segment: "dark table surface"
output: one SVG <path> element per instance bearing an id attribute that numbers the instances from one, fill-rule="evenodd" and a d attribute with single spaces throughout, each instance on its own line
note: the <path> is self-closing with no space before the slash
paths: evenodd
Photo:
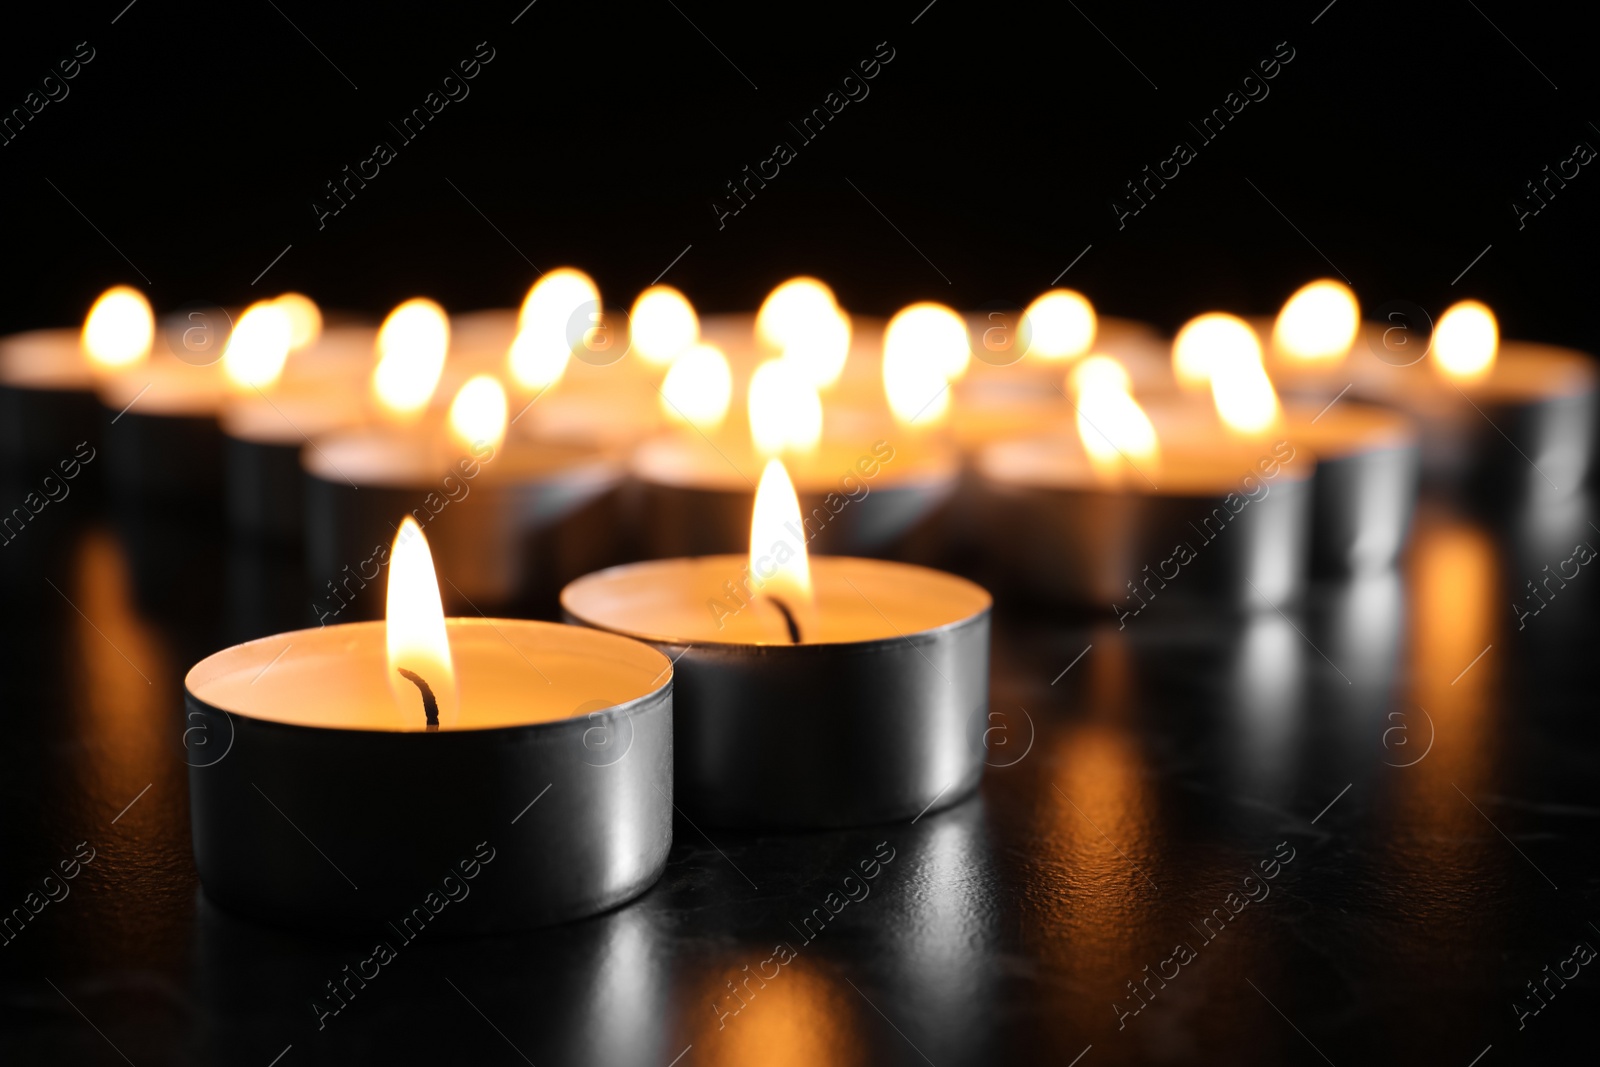
<path id="1" fill-rule="evenodd" d="M 977 795 L 909 824 L 816 834 L 703 833 L 680 820 L 665 877 L 637 901 L 600 917 L 517 937 L 416 941 L 321 1029 L 310 1004 L 329 980 L 370 952 L 366 939 L 319 939 L 253 925 L 217 910 L 200 891 L 190 850 L 181 681 L 189 663 L 219 646 L 283 626 L 282 605 L 304 599 L 217 527 L 154 534 L 85 499 L 59 502 L 0 550 L 8 623 L 1 653 L 6 733 L 0 753 L 0 908 L 20 907 L 63 862 L 93 855 L 0 950 L 0 1044 L 4 1063 L 96 1064 L 381 1062 L 587 1064 L 1058 1063 L 1542 1063 L 1589 1046 L 1600 978 L 1582 963 L 1600 943 L 1592 897 L 1600 880 L 1593 627 L 1600 581 L 1586 568 L 1520 629 L 1511 603 L 1583 541 L 1600 542 L 1587 499 L 1480 519 L 1430 505 L 1399 573 L 1320 588 L 1301 609 L 1232 620 L 1165 615 L 1159 603 L 1126 626 L 997 607 L 993 649 L 991 765 Z M 849 904 L 808 941 L 797 929 L 863 858 L 893 853 L 865 898 Z M 794 953 L 771 981 L 749 980 L 782 942 Z"/>

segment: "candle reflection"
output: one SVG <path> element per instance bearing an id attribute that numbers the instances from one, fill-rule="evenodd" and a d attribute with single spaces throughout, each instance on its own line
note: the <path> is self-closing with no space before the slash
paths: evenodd
<path id="1" fill-rule="evenodd" d="M 772 1067 L 811 1067 L 816 1064 L 866 1064 L 874 1061 L 866 1055 L 863 1012 L 869 1010 L 856 991 L 841 980 L 831 977 L 815 959 L 793 958 L 769 980 L 754 975 L 762 960 L 761 950 L 753 948 L 745 957 L 730 955 L 714 964 L 688 1007 L 692 1013 L 699 1002 L 712 1005 L 690 1017 L 704 1020 L 692 1039 L 696 1064 L 738 1066 L 760 1063 Z M 776 964 L 766 966 L 769 975 Z"/>
<path id="2" fill-rule="evenodd" d="M 1476 911 L 1471 902 L 1484 883 L 1484 863 L 1520 863 L 1513 854 L 1498 855 L 1503 843 L 1470 802 L 1494 786 L 1492 696 L 1498 689 L 1500 657 L 1490 646 L 1500 641 L 1501 587 L 1492 541 L 1483 529 L 1456 518 L 1434 514 L 1421 527 L 1409 581 L 1414 614 L 1410 696 L 1389 713 L 1391 731 L 1384 736 L 1386 761 L 1407 765 L 1392 775 L 1394 804 L 1378 806 L 1391 814 L 1392 834 L 1385 839 L 1406 879 L 1418 877 L 1443 890 L 1438 899 L 1440 907 Z M 1432 740 L 1427 757 L 1416 758 Z"/>

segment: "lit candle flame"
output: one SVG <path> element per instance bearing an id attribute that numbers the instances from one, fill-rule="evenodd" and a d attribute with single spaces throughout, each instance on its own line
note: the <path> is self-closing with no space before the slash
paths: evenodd
<path id="1" fill-rule="evenodd" d="M 525 329 L 518 333 L 509 349 L 507 364 L 513 380 L 524 389 L 541 392 L 554 386 L 565 374 L 571 355 L 571 349 L 565 337 L 546 329 Z"/>
<path id="2" fill-rule="evenodd" d="M 770 459 L 765 467 L 755 496 L 751 527 L 749 562 L 751 573 L 757 583 L 758 598 L 770 601 L 783 619 L 790 641 L 797 643 L 803 639 L 813 618 L 813 590 L 798 497 L 781 459 Z"/>
<path id="3" fill-rule="evenodd" d="M 904 426 L 926 426 L 941 423 L 951 406 L 950 384 L 964 374 L 971 357 L 970 337 L 961 318 L 949 308 L 933 303 L 918 303 L 903 309 L 893 317 L 885 330 L 882 367 L 886 397 L 895 419 Z"/>
<path id="4" fill-rule="evenodd" d="M 755 328 L 758 337 L 768 345 L 781 350 L 804 337 L 813 321 L 830 317 L 838 312 L 834 294 L 826 284 L 814 278 L 801 276 L 787 280 L 772 290 L 758 311 Z"/>
<path id="5" fill-rule="evenodd" d="M 262 301 L 249 306 L 242 315 L 230 334 L 222 361 L 225 376 L 233 387 L 240 390 L 265 390 L 271 388 L 282 375 L 293 341 L 293 326 L 289 313 L 277 302 Z"/>
<path id="6" fill-rule="evenodd" d="M 92 364 L 106 370 L 115 370 L 138 364 L 149 356 L 154 341 L 154 315 L 144 295 L 128 286 L 116 286 L 106 291 L 97 299 L 86 318 L 82 333 L 82 346 Z"/>
<path id="7" fill-rule="evenodd" d="M 1496 360 L 1499 336 L 1498 325 L 1493 312 L 1481 302 L 1468 300 L 1452 305 L 1439 319 L 1432 341 L 1432 354 L 1436 368 L 1449 379 L 1463 383 L 1478 382 L 1490 373 Z"/>
<path id="8" fill-rule="evenodd" d="M 437 717 L 437 725 L 453 726 L 459 714 L 459 698 L 437 577 L 426 536 L 409 515 L 400 526 L 390 555 L 386 605 L 386 642 L 389 683 L 401 720 L 408 725 L 435 725 L 427 720 Z M 430 695 L 437 712 L 428 716 Z"/>
<path id="9" fill-rule="evenodd" d="M 319 338 L 323 327 L 322 315 L 316 303 L 308 297 L 296 292 L 281 294 L 274 302 L 288 316 L 291 326 L 290 352 L 297 352 L 310 346 Z"/>
<path id="10" fill-rule="evenodd" d="M 424 298 L 415 298 L 398 305 L 387 317 L 377 336 L 378 363 L 372 381 L 374 394 L 384 411 L 397 421 L 409 421 L 418 416 L 429 404 L 442 374 L 449 345 L 450 330 L 447 316 L 439 304 Z"/>
<path id="11" fill-rule="evenodd" d="M 572 268 L 558 268 L 545 274 L 530 288 L 519 313 L 517 335 L 508 354 L 508 364 L 512 379 L 525 389 L 542 391 L 555 385 L 565 373 L 573 349 L 580 344 L 588 344 L 599 329 L 600 300 L 597 288 L 587 274 Z"/>
<path id="12" fill-rule="evenodd" d="M 1081 294 L 1068 289 L 1053 289 L 1037 297 L 1023 313 L 1028 347 L 1027 354 L 1046 360 L 1074 359 L 1088 352 L 1094 341 L 1097 330 L 1097 317 L 1091 302 Z"/>
<path id="13" fill-rule="evenodd" d="M 497 450 L 505 436 L 508 417 L 508 402 L 506 392 L 498 379 L 488 374 L 481 374 L 473 377 L 463 384 L 452 402 L 448 415 L 448 423 L 452 434 L 459 443 L 476 454 L 486 445 Z"/>
<path id="14" fill-rule="evenodd" d="M 636 300 L 630 314 L 631 346 L 646 362 L 660 366 L 669 366 L 673 359 L 699 340 L 699 321 L 693 306 L 682 293 L 672 286 L 656 285 L 643 291 Z"/>
<path id="15" fill-rule="evenodd" d="M 1213 362 L 1218 359 L 1230 359 L 1241 353 L 1249 353 L 1258 364 L 1261 358 L 1260 342 L 1252 328 L 1239 317 L 1223 313 L 1207 313 L 1192 319 L 1180 329 L 1173 342 L 1173 370 L 1179 385 L 1188 390 L 1202 390 L 1210 384 Z"/>
<path id="16" fill-rule="evenodd" d="M 732 397 L 732 375 L 727 359 L 720 350 L 711 345 L 697 344 L 684 351 L 674 360 L 660 387 L 662 410 L 669 419 L 681 424 L 692 425 L 706 434 L 719 428 L 725 419 Z"/>
<path id="17" fill-rule="evenodd" d="M 761 363 L 752 374 L 748 394 L 748 415 L 752 440 L 757 450 L 765 456 L 776 456 L 786 452 L 808 453 L 815 450 L 822 436 L 823 416 L 821 403 L 815 388 L 803 373 L 787 359 L 774 359 Z"/>
<path id="18" fill-rule="evenodd" d="M 845 312 L 836 308 L 831 313 L 815 316 L 794 327 L 782 348 L 782 358 L 797 368 L 807 381 L 819 389 L 826 389 L 837 382 L 845 369 L 851 344 L 851 320 Z"/>
<path id="19" fill-rule="evenodd" d="M 1096 354 L 1080 362 L 1069 375 L 1069 387 L 1076 396 L 1078 434 L 1093 467 L 1102 478 L 1109 481 L 1120 480 L 1130 465 L 1147 477 L 1160 460 L 1159 441 L 1151 421 L 1129 392 L 1130 379 L 1125 369 L 1111 357 Z"/>
<path id="20" fill-rule="evenodd" d="M 1321 279 L 1303 286 L 1286 301 L 1274 324 L 1273 341 L 1274 349 L 1298 363 L 1334 365 L 1345 358 L 1356 336 L 1360 322 L 1360 308 L 1354 293 L 1344 283 L 1330 279 Z"/>
<path id="21" fill-rule="evenodd" d="M 1218 415 L 1228 430 L 1247 436 L 1258 435 L 1273 426 L 1281 416 L 1281 409 L 1276 392 L 1261 362 L 1259 351 L 1252 353 L 1235 348 L 1231 350 L 1219 350 L 1212 359 L 1210 377 L 1213 400 Z"/>

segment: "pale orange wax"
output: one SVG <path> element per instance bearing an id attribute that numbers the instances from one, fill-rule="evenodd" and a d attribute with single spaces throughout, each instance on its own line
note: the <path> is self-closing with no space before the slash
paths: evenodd
<path id="1" fill-rule="evenodd" d="M 1094 466 L 1076 434 L 1059 434 L 994 443 L 977 454 L 978 473 L 988 483 L 1049 490 L 1100 490 L 1156 496 L 1218 496 L 1236 491 L 1247 475 L 1258 479 L 1270 468 L 1270 477 L 1295 482 L 1311 476 L 1315 460 L 1286 450 L 1287 460 L 1273 449 L 1286 435 L 1268 435 L 1260 440 L 1235 440 L 1222 434 L 1221 426 L 1209 434 L 1194 428 L 1203 425 L 1198 419 L 1181 431 L 1177 420 L 1159 418 L 1163 411 L 1153 404 L 1148 411 L 1163 440 L 1159 459 L 1135 459 L 1131 465 L 1121 461 L 1108 469 Z"/>
<path id="2" fill-rule="evenodd" d="M 32 330 L 0 339 L 0 384 L 35 390 L 88 391 L 94 387 L 95 378 L 87 357 L 81 347 L 82 330 L 75 328 Z"/>
<path id="3" fill-rule="evenodd" d="M 745 582 L 748 555 L 720 555 L 625 565 L 587 575 L 568 586 L 562 595 L 563 610 L 579 621 L 656 643 L 707 645 L 793 645 L 780 610 L 757 590 L 759 581 Z M 786 599 L 801 623 L 801 645 L 840 645 L 909 639 L 966 621 L 988 610 L 993 601 L 987 591 L 969 581 L 943 572 L 905 564 L 849 557 L 815 556 L 809 560 L 814 597 L 809 606 Z"/>
<path id="4" fill-rule="evenodd" d="M 959 469 L 955 453 L 923 435 L 898 432 L 885 426 L 863 423 L 846 433 L 827 435 L 813 452 L 782 457 L 798 493 L 838 492 L 842 478 L 867 479 L 873 488 L 953 481 Z M 757 454 L 742 427 L 738 430 L 704 437 L 691 431 L 659 436 L 640 444 L 632 459 L 632 470 L 639 479 L 653 484 L 724 491 L 752 493 L 767 459 Z M 850 413 L 840 411 L 828 416 L 841 424 Z"/>
<path id="5" fill-rule="evenodd" d="M 458 721 L 439 728 L 445 732 L 510 727 L 581 717 L 594 710 L 628 703 L 670 684 L 673 669 L 665 656 L 644 644 L 595 630 L 519 620 L 454 618 L 445 621 L 460 696 Z M 336 625 L 281 634 L 228 648 L 197 663 L 185 679 L 186 688 L 198 700 L 232 714 L 293 725 L 336 729 L 412 732 L 427 730 L 420 699 L 398 701 L 390 685 L 383 621 Z"/>
<path id="6" fill-rule="evenodd" d="M 409 488 L 436 483 L 449 473 L 483 481 L 474 484 L 530 484 L 554 478 L 587 480 L 599 485 L 616 479 L 618 465 L 593 447 L 515 439 L 492 445 L 484 442 L 472 448 L 447 436 L 437 427 L 406 428 L 377 425 L 339 429 L 307 445 L 302 454 L 302 467 L 316 477 L 333 483 Z"/>

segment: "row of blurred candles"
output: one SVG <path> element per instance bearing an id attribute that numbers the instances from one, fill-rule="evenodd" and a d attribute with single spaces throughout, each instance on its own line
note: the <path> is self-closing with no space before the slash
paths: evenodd
<path id="1" fill-rule="evenodd" d="M 522 483 L 537 500 L 458 535 L 468 595 L 515 603 L 529 564 L 487 549 L 497 523 L 545 527 L 624 480 L 643 487 L 642 554 L 660 556 L 742 550 L 762 464 L 782 459 L 804 507 L 830 527 L 816 548 L 827 553 L 928 555 L 930 544 L 993 548 L 992 563 L 1054 599 L 1101 603 L 1123 599 L 1149 566 L 1172 558 L 1171 519 L 1199 522 L 1215 501 L 1283 515 L 1224 554 L 1238 561 L 1220 582 L 1193 582 L 1196 595 L 1284 603 L 1301 589 L 1310 564 L 1336 573 L 1389 566 L 1402 548 L 1420 472 L 1473 481 L 1506 500 L 1567 495 L 1584 480 L 1593 443 L 1595 371 L 1582 353 L 1501 339 L 1493 312 L 1473 300 L 1451 306 L 1428 333 L 1363 320 L 1355 295 L 1339 281 L 1317 280 L 1296 291 L 1271 323 L 1211 312 L 1187 322 L 1169 343 L 1146 324 L 1101 317 L 1081 293 L 1052 289 L 1023 309 L 962 314 L 940 304 L 916 303 L 885 321 L 847 313 L 822 281 L 797 277 L 775 288 L 755 314 L 701 316 L 676 288 L 653 285 L 626 312 L 605 309 L 593 281 L 566 267 L 541 276 L 520 308 L 451 315 L 427 298 L 400 303 L 377 329 L 322 314 L 311 299 L 295 293 L 249 305 L 231 325 L 221 311 L 159 321 L 140 292 L 117 286 L 96 300 L 81 330 L 40 330 L 0 340 L 0 389 L 11 459 L 45 465 L 72 439 L 106 432 L 111 479 L 125 490 L 179 496 L 225 490 L 235 523 L 253 533 L 308 540 L 326 572 L 359 559 L 374 530 L 393 529 L 395 500 L 369 493 L 370 507 L 340 502 L 339 493 L 370 487 L 437 496 L 462 457 L 485 459 L 483 486 Z M 312 486 L 309 526 L 300 470 Z M 116 423 L 137 447 L 118 449 Z"/>

